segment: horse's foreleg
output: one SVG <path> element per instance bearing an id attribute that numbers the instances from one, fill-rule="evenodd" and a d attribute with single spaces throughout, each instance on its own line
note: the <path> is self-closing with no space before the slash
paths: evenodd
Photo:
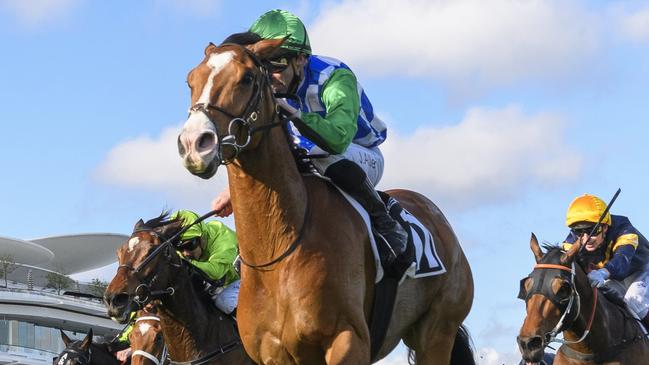
<path id="1" fill-rule="evenodd" d="M 340 332 L 333 338 L 331 343 L 325 353 L 325 360 L 327 365 L 361 365 L 370 363 L 369 340 L 369 334 L 367 334 L 363 340 L 353 329 L 347 329 Z"/>

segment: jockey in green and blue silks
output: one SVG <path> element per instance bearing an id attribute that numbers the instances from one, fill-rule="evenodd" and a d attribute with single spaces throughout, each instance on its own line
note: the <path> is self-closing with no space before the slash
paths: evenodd
<path id="1" fill-rule="evenodd" d="M 213 298 L 218 308 L 226 314 L 232 313 L 236 307 L 240 283 L 239 276 L 234 267 L 234 262 L 238 253 L 237 242 L 235 232 L 219 221 L 209 221 L 195 224 L 181 235 L 178 250 L 181 255 L 188 259 L 190 263 L 199 269 L 211 279 L 217 281 L 225 278 L 224 289 Z M 190 225 L 200 217 L 195 213 L 184 209 L 172 214 L 171 219 L 181 218 L 184 226 Z"/>
<path id="2" fill-rule="evenodd" d="M 278 103 L 292 119 L 291 129 L 296 143 L 310 154 L 329 153 L 329 157 L 314 159 L 313 163 L 318 170 L 361 203 L 368 212 L 377 231 L 385 237 L 395 254 L 390 261 L 410 265 L 402 255 L 405 251 L 407 234 L 399 224 L 390 217 L 384 204 L 374 188 L 383 174 L 384 159 L 378 147 L 386 138 L 386 125 L 375 115 L 372 105 L 350 68 L 339 60 L 322 56 L 312 55 L 310 42 L 304 24 L 294 15 L 284 10 L 271 10 L 260 17 L 248 31 L 260 39 L 284 39 L 284 43 L 268 59 L 272 85 L 274 93 L 294 95 L 299 99 L 299 103 L 290 99 L 277 99 Z M 221 203 L 212 206 L 219 210 L 225 204 Z"/>
<path id="3" fill-rule="evenodd" d="M 595 264 L 595 269 L 587 274 L 592 286 L 606 286 L 619 292 L 628 306 L 641 320 L 649 329 L 649 242 L 631 223 L 628 217 L 607 213 L 604 217 L 598 230 L 585 242 L 587 236 L 595 226 L 606 209 L 606 203 L 596 196 L 585 194 L 573 200 L 568 209 L 566 223 L 571 229 L 563 245 L 564 250 L 568 250 L 579 239 L 584 248 L 581 254 L 582 258 Z"/>

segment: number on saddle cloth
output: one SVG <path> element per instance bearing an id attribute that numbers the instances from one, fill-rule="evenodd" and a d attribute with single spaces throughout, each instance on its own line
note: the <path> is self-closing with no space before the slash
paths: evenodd
<path id="1" fill-rule="evenodd" d="M 396 269 L 396 274 L 401 280 L 405 269 L 405 275 L 416 278 L 445 274 L 446 270 L 436 251 L 435 244 L 431 232 L 416 219 L 416 217 L 402 207 L 397 200 L 393 198 L 385 192 L 380 191 L 378 192 L 386 206 L 391 217 L 401 225 L 408 234 L 407 246 L 406 251 L 402 256 L 405 260 L 398 264 Z M 414 262 L 416 264 L 413 271 L 410 265 Z"/>

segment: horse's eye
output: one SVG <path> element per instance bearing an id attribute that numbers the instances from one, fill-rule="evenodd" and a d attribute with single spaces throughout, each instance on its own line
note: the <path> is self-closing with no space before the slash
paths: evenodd
<path id="1" fill-rule="evenodd" d="M 241 81 L 244 84 L 251 84 L 254 79 L 254 75 L 250 72 L 249 71 L 245 73 Z"/>
<path id="2" fill-rule="evenodd" d="M 570 285 L 566 282 L 563 282 L 557 291 L 556 295 L 560 301 L 568 300 L 571 293 L 571 289 Z"/>

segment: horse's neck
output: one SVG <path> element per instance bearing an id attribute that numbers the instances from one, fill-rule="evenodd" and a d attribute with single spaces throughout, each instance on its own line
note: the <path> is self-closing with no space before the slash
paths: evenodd
<path id="1" fill-rule="evenodd" d="M 158 315 L 160 320 L 163 336 L 168 347 L 170 358 L 175 361 L 190 361 L 205 355 L 215 349 L 224 342 L 229 340 L 227 332 L 223 331 L 221 321 L 213 311 L 209 311 L 203 303 L 203 299 L 195 291 L 189 277 L 179 273 L 174 295 L 167 297 L 158 308 Z"/>
<path id="2" fill-rule="evenodd" d="M 229 183 L 236 220 L 237 235 L 242 256 L 249 262 L 259 264 L 281 254 L 281 250 L 291 244 L 296 238 L 305 218 L 307 199 L 306 188 L 289 148 L 284 132 L 279 128 L 275 128 L 264 136 L 255 150 L 245 151 L 237 162 L 228 166 Z"/>
<path id="3" fill-rule="evenodd" d="M 623 328 L 628 325 L 624 317 L 624 313 L 613 304 L 602 297 L 603 293 L 598 293 L 596 308 L 594 308 L 593 295 L 593 291 L 589 289 L 589 295 L 581 295 L 581 310 L 580 317 L 575 323 L 570 330 L 564 332 L 564 338 L 575 341 L 580 338 L 587 329 L 588 324 L 593 309 L 595 309 L 595 315 L 588 335 L 581 343 L 568 345 L 572 348 L 583 353 L 601 353 L 613 345 L 618 344 L 622 341 L 625 334 L 621 331 L 616 333 L 617 329 Z"/>
<path id="4" fill-rule="evenodd" d="M 106 346 L 102 344 L 97 344 L 93 342 L 91 345 L 91 364 L 106 365 L 116 365 L 121 363 L 117 360 L 116 357 L 111 354 Z"/>

